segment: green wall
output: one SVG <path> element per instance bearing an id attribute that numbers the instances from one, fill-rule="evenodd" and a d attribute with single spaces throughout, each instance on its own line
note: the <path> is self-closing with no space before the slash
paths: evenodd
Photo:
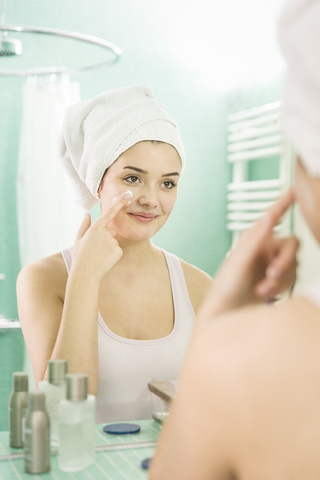
<path id="1" fill-rule="evenodd" d="M 194 7 L 193 1 L 181 2 L 177 0 L 142 0 L 135 2 L 128 0 L 66 0 L 6 0 L 6 23 L 57 28 L 80 32 L 102 37 L 118 45 L 124 51 L 120 62 L 111 67 L 72 76 L 81 86 L 81 95 L 84 100 L 111 88 L 140 83 L 148 84 L 180 126 L 187 156 L 187 166 L 179 188 L 179 196 L 176 207 L 169 222 L 155 238 L 153 242 L 213 275 L 229 249 L 230 237 L 225 228 L 225 193 L 231 170 L 226 163 L 226 118 L 229 113 L 279 99 L 281 90 L 280 78 L 252 83 L 250 88 L 239 87 L 223 91 L 210 83 L 210 76 L 200 72 L 179 57 L 179 49 L 176 44 L 173 49 L 172 39 L 182 25 L 175 6 Z M 0 77 L 0 271 L 6 274 L 6 280 L 0 283 L 0 312 L 11 318 L 17 318 L 15 287 L 16 278 L 20 268 L 18 249 L 15 182 L 21 117 L 21 91 L 25 78 Z M 24 52 L 22 58 L 0 59 L 0 68 L 22 68 L 30 66 L 68 63 L 72 65 L 79 65 L 92 57 L 96 59 L 100 55 L 80 44 L 66 43 L 36 35 L 10 35 L 23 40 Z M 23 367 L 23 341 L 20 333 L 0 334 L 0 353 L 8 361 L 1 363 L 0 394 L 0 429 L 6 428 L 6 407 L 11 384 L 11 373 Z M 194 34 L 194 41 L 201 30 L 199 9 L 194 24 L 190 23 L 187 37 L 179 38 L 181 49 Z M 213 78 L 219 74 L 215 59 L 209 55 L 205 60 Z M 199 1 L 199 8 L 204 19 L 211 14 L 211 2 Z M 202 29 L 205 35 L 203 46 L 210 41 L 210 31 Z M 99 215 L 96 208 L 93 215 Z M 190 51 L 190 59 L 195 54 Z"/>
<path id="2" fill-rule="evenodd" d="M 23 366 L 22 359 L 23 359 L 24 341 L 21 330 L 13 329 L 10 331 L 6 330 L 5 332 L 0 333 L 0 430 L 8 430 L 8 402 L 10 393 L 12 389 L 12 373 L 15 371 L 21 371 Z"/>

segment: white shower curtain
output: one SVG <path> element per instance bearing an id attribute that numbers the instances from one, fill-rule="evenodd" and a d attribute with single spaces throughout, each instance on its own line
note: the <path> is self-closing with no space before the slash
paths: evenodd
<path id="1" fill-rule="evenodd" d="M 18 165 L 17 185 L 17 207 L 19 246 L 21 267 L 32 261 L 59 251 L 72 244 L 83 215 L 82 211 L 74 202 L 69 182 L 63 169 L 60 153 L 60 132 L 65 111 L 68 106 L 80 100 L 80 84 L 65 79 L 59 83 L 29 83 L 25 84 L 23 88 L 23 108 Z M 30 359 L 26 348 L 25 355 L 24 370 L 28 373 L 30 387 L 34 388 L 33 376 Z"/>
<path id="2" fill-rule="evenodd" d="M 80 100 L 80 87 L 78 83 L 65 79 L 60 82 L 36 84 L 28 83 L 23 86 L 23 109 L 18 166 L 17 185 L 17 207 L 20 259 L 21 267 L 34 260 L 52 254 L 73 243 L 80 222 L 83 215 L 79 207 L 74 203 L 68 180 L 63 169 L 60 153 L 60 136 L 62 123 L 65 111 L 68 106 Z"/>

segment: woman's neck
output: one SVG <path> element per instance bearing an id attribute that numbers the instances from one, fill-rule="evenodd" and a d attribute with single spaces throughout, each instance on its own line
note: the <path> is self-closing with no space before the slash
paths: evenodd
<path id="1" fill-rule="evenodd" d="M 123 237 L 119 238 L 116 237 L 123 251 L 123 255 L 118 263 L 122 265 L 126 264 L 127 266 L 132 265 L 136 265 L 140 268 L 148 263 L 155 261 L 159 254 L 159 248 L 155 247 L 152 243 L 150 239 L 136 242 L 131 241 L 124 238 Z"/>

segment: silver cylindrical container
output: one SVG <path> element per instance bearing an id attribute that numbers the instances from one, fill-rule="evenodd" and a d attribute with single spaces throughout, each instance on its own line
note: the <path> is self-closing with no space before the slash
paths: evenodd
<path id="1" fill-rule="evenodd" d="M 53 446 L 57 446 L 59 442 L 59 407 L 60 401 L 66 398 L 66 384 L 67 362 L 66 360 L 58 359 L 48 361 L 48 380 L 40 381 L 38 385 L 39 390 L 45 393 L 46 399 L 46 408 L 50 418 L 51 444 Z"/>
<path id="2" fill-rule="evenodd" d="M 27 473 L 38 474 L 50 471 L 50 423 L 48 414 L 45 408 L 45 394 L 38 391 L 29 393 L 28 400 L 28 405 L 25 423 L 24 440 L 24 450 L 25 470 Z"/>
<path id="3" fill-rule="evenodd" d="M 88 376 L 85 374 L 66 374 L 67 384 L 67 400 L 75 402 L 81 402 L 87 400 L 88 390 Z"/>
<path id="4" fill-rule="evenodd" d="M 66 383 L 67 365 L 67 361 L 62 359 L 56 359 L 54 360 L 49 360 L 48 363 L 48 371 L 49 383 L 53 384 L 54 385 L 59 385 L 64 384 Z"/>
<path id="5" fill-rule="evenodd" d="M 15 372 L 13 375 L 13 382 L 12 391 L 10 395 L 9 402 L 9 426 L 10 446 L 16 448 L 23 448 L 23 420 L 25 416 L 27 407 L 28 391 L 28 375 L 23 372 Z"/>

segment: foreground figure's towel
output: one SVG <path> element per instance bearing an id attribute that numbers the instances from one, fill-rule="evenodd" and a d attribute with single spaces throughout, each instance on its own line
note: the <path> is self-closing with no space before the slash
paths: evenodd
<path id="1" fill-rule="evenodd" d="M 320 178 L 320 144 L 319 140 L 320 124 L 320 59 L 318 54 L 320 42 L 320 0 L 292 0 L 288 5 L 281 19 L 279 31 L 280 42 L 286 59 L 288 70 L 288 79 L 285 92 L 283 118 L 284 116 L 284 126 L 301 160 L 310 174 Z"/>

